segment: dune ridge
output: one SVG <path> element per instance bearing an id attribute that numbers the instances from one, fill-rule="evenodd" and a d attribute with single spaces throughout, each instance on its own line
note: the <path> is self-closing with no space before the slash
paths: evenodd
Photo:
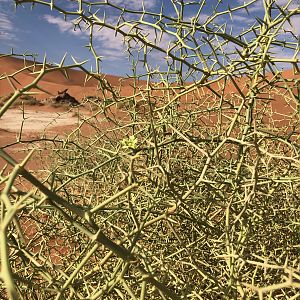
<path id="1" fill-rule="evenodd" d="M 45 75 L 39 83 L 40 86 L 51 94 L 56 95 L 58 91 L 66 89 L 76 98 L 80 99 L 86 96 L 93 96 L 97 95 L 97 86 L 98 82 L 95 78 L 91 78 L 89 81 L 85 82 L 86 75 L 82 70 L 69 69 L 67 72 L 68 78 L 60 71 L 54 71 Z M 24 61 L 25 60 L 13 57 L 0 57 L 0 77 L 13 74 L 18 71 L 24 68 Z M 31 69 L 29 70 L 25 70 L 16 75 L 15 77 L 18 82 L 14 81 L 16 88 L 20 88 L 31 83 L 36 76 L 30 72 L 35 70 Z M 13 90 L 8 80 L 0 80 L 0 97 L 6 95 L 10 94 Z M 103 74 L 103 77 L 113 86 L 119 86 L 121 77 Z M 38 99 L 44 99 L 50 96 L 44 93 L 41 93 L 34 96 Z M 121 84 L 126 86 L 131 84 L 129 83 L 133 81 L 127 79 Z M 26 60 L 26 65 L 29 66 L 33 64 L 31 60 Z M 33 89 L 32 91 L 38 91 Z"/>

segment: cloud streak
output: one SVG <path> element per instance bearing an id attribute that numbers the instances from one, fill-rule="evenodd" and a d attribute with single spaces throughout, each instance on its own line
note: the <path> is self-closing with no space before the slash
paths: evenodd
<path id="1" fill-rule="evenodd" d="M 123 38 L 119 35 L 115 36 L 113 31 L 105 27 L 100 30 L 98 26 L 94 26 L 93 30 L 94 44 L 97 51 L 99 51 L 99 55 L 104 56 L 108 59 L 113 59 L 124 58 L 124 55 L 122 55 L 123 49 L 124 51 Z M 65 21 L 63 18 L 50 15 L 44 15 L 43 18 L 45 20 L 50 24 L 58 27 L 60 32 L 78 36 L 79 38 L 88 39 L 90 33 L 89 30 L 79 29 L 74 30 L 74 25 L 72 20 Z"/>
<path id="2" fill-rule="evenodd" d="M 9 14 L 3 13 L 5 12 L 0 12 L 0 41 L 4 41 L 9 42 L 15 41 L 17 38 L 15 34 L 15 29 L 13 25 L 12 19 Z"/>
<path id="3" fill-rule="evenodd" d="M 284 29 L 287 30 L 291 31 L 294 34 L 299 37 L 300 35 L 300 16 L 298 15 L 294 16 L 292 16 L 290 20 L 291 26 L 287 21 L 284 25 Z"/>
<path id="4" fill-rule="evenodd" d="M 75 35 L 79 35 L 82 33 L 78 30 L 74 31 L 74 23 L 73 25 L 72 21 L 66 21 L 60 17 L 56 17 L 51 15 L 44 15 L 43 18 L 45 20 L 50 24 L 58 26 L 60 32 L 63 33 L 67 32 Z"/>
<path id="5" fill-rule="evenodd" d="M 145 1 L 139 0 L 112 0 L 111 3 L 112 3 L 119 6 L 134 9 L 142 9 L 143 5 L 143 1 L 146 9 L 150 9 L 154 8 L 157 4 L 157 0 L 143 0 Z"/>
<path id="6" fill-rule="evenodd" d="M 257 0 L 257 1 L 253 3 L 247 7 L 249 12 L 257 12 L 261 11 L 261 13 L 264 9 L 263 0 Z M 290 4 L 288 5 L 287 9 L 289 10 L 293 10 L 299 8 L 300 5 L 299 0 L 292 0 Z M 288 4 L 289 0 L 275 0 L 275 4 L 276 4 L 282 8 L 286 6 Z M 238 5 L 241 5 L 249 3 L 250 1 L 239 0 L 237 1 Z M 246 11 L 245 12 L 246 14 Z"/>
<path id="7" fill-rule="evenodd" d="M 293 10 L 299 8 L 300 4 L 300 2 L 298 0 L 295 0 L 291 1 L 291 2 L 288 7 L 289 10 Z M 276 4 L 280 6 L 281 7 L 282 7 L 286 6 L 289 1 L 287 0 L 276 0 L 276 2 L 275 0 Z"/>
<path id="8" fill-rule="evenodd" d="M 126 57 L 125 50 L 127 45 L 124 41 L 124 37 L 120 34 L 116 34 L 113 30 L 105 27 L 100 28 L 100 27 L 94 24 L 93 31 L 93 42 L 95 48 L 99 55 L 103 57 L 108 60 L 114 60 L 123 59 Z M 89 37 L 90 31 L 83 28 L 81 32 L 78 28 L 75 32 L 73 23 L 71 19 L 66 21 L 61 17 L 49 15 L 44 15 L 43 19 L 50 24 L 57 26 L 60 32 L 78 36 L 87 40 Z M 145 36 L 148 41 L 161 47 L 167 50 L 169 43 L 175 38 L 169 35 L 164 34 L 161 40 L 158 39 L 153 28 L 149 26 L 140 26 L 139 28 L 141 29 L 140 34 Z M 111 17 L 110 18 L 106 18 L 106 22 L 110 24 L 114 24 L 117 22 L 117 18 Z M 139 43 L 132 41 L 130 44 L 132 48 L 138 48 Z M 130 26 L 127 25 L 122 27 L 123 32 L 129 32 Z M 135 42 L 138 44 L 134 46 Z"/>

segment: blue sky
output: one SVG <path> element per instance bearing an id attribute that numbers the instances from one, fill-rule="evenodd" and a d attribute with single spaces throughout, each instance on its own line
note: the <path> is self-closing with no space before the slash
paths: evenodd
<path id="1" fill-rule="evenodd" d="M 31 10 L 29 5 L 19 6 L 15 12 L 12 0 L 0 0 L 0 52 L 7 53 L 12 47 L 15 53 L 34 53 L 38 54 L 38 59 L 42 60 L 45 53 L 49 62 L 59 62 L 66 51 L 69 55 L 67 61 L 71 63 L 70 54 L 79 60 L 90 59 L 92 65 L 93 58 L 88 49 L 84 46 L 88 44 L 88 32 L 83 29 L 82 33 L 78 28 L 75 32 L 70 18 L 65 22 L 61 14 L 50 10 L 48 7 L 37 5 Z M 102 56 L 101 72 L 119 75 L 123 75 L 129 72 L 130 67 L 121 36 L 115 36 L 111 30 L 105 29 L 100 32 L 95 33 L 95 46 L 98 54 Z M 233 13 L 233 20 L 221 16 L 214 21 L 221 24 L 225 23 L 236 32 L 248 27 L 255 21 L 255 16 L 261 17 L 263 12 L 263 6 L 261 0 L 258 0 L 250 6 L 250 16 L 245 10 L 241 10 L 237 13 Z M 164 2 L 164 13 L 172 16 L 176 16 L 172 0 L 145 0 L 144 2 L 147 9 L 156 12 L 160 11 L 162 1 Z M 141 9 L 141 0 L 110 0 L 113 3 L 135 9 Z M 201 12 L 200 20 L 204 21 L 209 17 L 218 0 L 207 1 L 207 4 Z M 228 5 L 234 7 L 243 3 L 243 0 L 229 1 L 231 0 L 224 0 L 222 4 L 218 7 L 218 12 L 227 9 Z M 119 14 L 113 9 L 106 9 L 105 13 L 108 21 L 115 24 Z M 55 3 L 69 9 L 77 9 L 76 1 L 56 0 Z M 294 17 L 292 21 L 293 27 L 289 28 L 297 35 L 300 35 L 300 15 Z M 154 64 L 161 65 L 165 64 L 164 58 L 158 53 L 153 53 L 149 56 Z M 194 17 L 199 5 L 187 7 L 185 19 L 190 20 Z M 162 46 L 167 47 L 168 43 L 173 39 L 169 36 L 165 36 L 161 42 Z M 292 0 L 289 9 L 294 9 L 300 6 L 299 0 Z M 276 0 L 277 4 L 282 6 L 286 4 L 288 0 Z M 149 39 L 154 39 L 154 31 L 149 30 Z M 291 54 L 286 52 L 279 55 L 286 57 Z M 102 8 L 99 13 L 99 17 L 103 16 L 104 11 Z M 197 1 L 201 4 L 202 0 Z M 51 0 L 44 0 L 48 2 Z"/>

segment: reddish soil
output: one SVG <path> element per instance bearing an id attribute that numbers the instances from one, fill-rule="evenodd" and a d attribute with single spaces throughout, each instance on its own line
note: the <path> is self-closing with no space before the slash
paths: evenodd
<path id="1" fill-rule="evenodd" d="M 81 99 L 86 96 L 90 96 L 101 95 L 101 93 L 97 91 L 97 86 L 98 82 L 94 77 L 86 82 L 85 81 L 86 75 L 83 71 L 71 69 L 68 69 L 65 74 L 59 71 L 55 71 L 45 74 L 43 78 L 40 81 L 38 85 L 51 94 L 56 95 L 58 91 L 61 91 L 67 88 L 69 93 L 77 99 Z M 12 79 L 10 80 L 12 84 L 14 84 L 17 89 L 21 88 L 31 83 L 37 75 L 32 73 L 39 71 L 40 67 L 37 66 L 35 69 L 32 67 L 33 63 L 27 60 L 24 64 L 24 60 L 11 57 L 0 57 L 0 77 L 7 75 L 15 74 L 16 72 L 25 68 L 23 71 L 18 73 L 15 77 L 16 81 Z M 131 85 L 133 81 L 128 79 L 123 81 L 121 78 L 116 76 L 103 74 L 99 78 L 107 80 L 108 83 L 113 86 L 118 86 L 122 80 L 125 94 L 128 90 L 132 90 Z M 14 91 L 8 79 L 0 80 L 0 96 L 9 94 Z M 38 99 L 44 99 L 50 96 L 40 91 L 39 92 L 40 94 L 34 96 Z M 36 89 L 31 91 L 37 91 Z"/>
<path id="2" fill-rule="evenodd" d="M 24 115 L 26 119 L 21 138 L 19 134 L 23 118 L 21 110 L 17 107 L 13 108 L 6 112 L 0 120 L 0 147 L 5 149 L 17 162 L 21 162 L 28 153 L 28 149 L 34 147 L 35 143 L 28 143 L 28 141 L 37 140 L 43 135 L 46 138 L 63 137 L 77 127 L 77 107 L 70 111 L 68 107 L 54 107 L 50 105 L 42 106 L 29 106 L 25 107 Z M 58 71 L 52 72 L 44 76 L 39 85 L 51 94 L 56 95 L 58 91 L 61 91 L 67 88 L 70 94 L 79 100 L 86 96 L 99 96 L 101 99 L 101 94 L 97 89 L 97 79 L 92 79 L 85 83 L 85 75 L 82 71 L 74 70 L 68 70 L 68 78 L 62 73 Z M 285 125 L 288 118 L 281 115 L 290 115 L 294 108 L 293 104 L 289 105 L 283 100 L 283 96 L 276 94 L 269 110 L 273 111 L 272 118 L 277 119 L 278 127 Z M 24 60 L 8 57 L 0 58 L 0 79 L 4 74 L 9 75 L 13 74 L 24 67 Z M 31 67 L 14 76 L 17 81 L 11 80 L 17 90 L 33 81 L 36 75 L 32 74 L 34 68 Z M 43 164 L 42 157 L 47 155 L 47 149 L 39 149 L 37 154 L 29 161 L 26 167 L 29 170 L 37 171 L 43 169 Z M 7 95 L 13 91 L 8 79 L 4 79 L 0 81 L 0 96 Z M 124 80 L 122 90 L 122 95 L 131 95 L 133 90 L 131 80 Z M 239 92 L 233 83 L 226 84 L 225 93 L 228 97 Z M 59 242 L 55 241 L 58 247 L 54 249 L 53 257 L 70 250 Z M 24 231 L 29 240 L 31 236 L 36 234 L 36 229 L 33 224 L 29 224 Z M 120 81 L 120 77 L 106 75 L 105 78 L 111 85 L 118 86 Z M 282 75 L 286 78 L 297 80 L 300 76 L 295 76 L 293 71 L 286 71 Z M 248 91 L 243 77 L 238 83 L 244 94 Z M 91 134 L 93 130 L 90 126 L 83 126 L 80 131 L 84 134 Z M 85 108 L 78 108 L 83 116 L 90 116 L 92 112 Z M 187 103 L 191 98 L 182 96 L 183 104 L 181 108 L 183 110 L 188 106 Z M 198 95 L 198 99 L 205 95 L 212 95 L 212 91 L 203 88 L 202 95 Z M 40 93 L 34 97 L 41 100 L 50 96 L 44 93 Z M 213 126 L 214 115 L 211 114 L 206 122 Z M 111 125 L 106 121 L 101 123 L 102 130 Z M 6 165 L 5 161 L 0 157 L 0 170 Z M 32 62 L 27 62 L 25 66 L 30 66 Z M 157 95 L 161 96 L 162 92 L 158 90 Z M 212 88 L 218 90 L 216 83 Z M 118 112 L 118 116 L 122 117 L 122 113 Z M 24 142 L 17 143 L 19 139 Z M 22 182 L 19 184 L 26 185 L 26 183 Z M 267 75 L 268 79 L 273 76 Z M 57 258 L 52 259 L 57 262 Z"/>
<path id="3" fill-rule="evenodd" d="M 24 115 L 25 119 L 21 138 L 19 134 L 23 119 L 23 115 L 21 109 L 17 107 L 9 109 L 0 120 L 0 147 L 6 149 L 17 161 L 21 161 L 25 157 L 28 152 L 26 141 L 35 140 L 43 135 L 49 138 L 56 136 L 62 137 L 70 132 L 75 128 L 78 121 L 76 114 L 79 110 L 81 114 L 87 116 L 91 114 L 88 108 L 75 108 L 70 112 L 68 107 L 56 107 L 49 105 L 42 106 L 29 106 L 25 107 Z M 68 89 L 68 93 L 80 101 L 84 96 L 101 96 L 97 88 L 97 79 L 92 79 L 85 83 L 85 73 L 81 71 L 71 69 L 67 71 L 68 79 L 61 71 L 56 71 L 46 74 L 39 83 L 40 86 L 51 94 L 56 95 L 58 91 Z M 31 83 L 36 75 L 32 72 L 40 70 L 39 66 L 33 68 L 33 64 L 30 60 L 25 62 L 21 59 L 10 57 L 0 57 L 0 78 L 6 75 L 10 75 L 18 73 L 15 77 L 16 81 L 11 78 L 11 83 L 17 88 L 21 88 L 27 84 Z M 181 106 L 179 109 L 184 111 L 187 107 L 198 109 L 203 97 L 204 107 L 209 108 L 217 105 L 216 100 L 211 101 L 207 98 L 213 94 L 212 90 L 216 91 L 220 94 L 222 82 L 211 85 L 211 89 L 204 88 L 200 92 L 191 93 L 187 96 L 180 97 Z M 272 112 L 271 118 L 276 121 L 276 127 L 280 127 L 287 124 L 290 116 L 295 108 L 294 102 L 288 105 L 281 94 L 283 91 L 278 88 L 278 94 L 273 95 L 274 100 L 272 100 L 268 110 Z M 238 89 L 245 95 L 248 91 L 245 77 L 237 80 L 238 88 L 230 80 L 224 84 L 226 99 L 233 99 L 234 95 L 239 95 Z M 12 93 L 12 87 L 7 78 L 0 80 L 0 97 Z M 123 81 L 122 88 L 122 94 L 128 96 L 133 93 L 132 80 L 127 79 Z M 207 116 L 203 114 L 202 120 L 209 126 L 213 127 L 216 119 L 216 113 L 208 113 Z M 300 75 L 295 75 L 292 69 L 280 74 L 285 78 L 294 82 L 300 78 Z M 105 79 L 113 86 L 118 86 L 120 82 L 121 78 L 109 75 L 100 76 Z M 28 168 L 38 169 L 39 165 L 38 160 L 29 160 Z M 154 102 L 162 96 L 162 91 L 152 91 Z M 41 92 L 36 98 L 41 100 L 50 96 Z M 94 130 L 87 126 L 83 126 L 80 131 L 88 132 Z M 146 104 L 141 111 L 148 115 L 149 111 Z M 193 97 L 198 100 L 192 105 L 188 104 Z M 4 167 L 5 162 L 0 158 L 0 169 Z M 272 74 L 267 74 L 266 79 L 271 80 L 273 76 Z M 119 109 L 117 114 L 121 119 L 123 115 Z M 106 122 L 101 124 L 102 128 L 110 125 Z M 20 144 L 16 143 L 19 138 L 25 142 Z M 264 116 L 267 124 L 269 116 Z M 241 100 L 236 100 L 237 105 Z"/>

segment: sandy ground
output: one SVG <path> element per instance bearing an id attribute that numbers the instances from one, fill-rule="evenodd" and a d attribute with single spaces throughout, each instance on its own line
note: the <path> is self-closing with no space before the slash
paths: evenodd
<path id="1" fill-rule="evenodd" d="M 18 133 L 22 130 L 23 134 L 40 132 L 38 133 L 42 133 L 44 131 L 55 131 L 55 127 L 66 126 L 76 124 L 77 119 L 72 112 L 41 111 L 35 110 L 27 110 L 23 112 L 19 109 L 9 109 L 0 120 L 0 129 L 10 132 Z"/>
<path id="2" fill-rule="evenodd" d="M 76 128 L 78 123 L 77 111 L 82 116 L 88 116 L 91 112 L 86 108 L 81 108 L 70 110 L 69 107 L 53 107 L 50 105 L 38 106 L 25 107 L 24 112 L 19 108 L 10 108 L 0 119 L 0 146 L 19 163 L 23 161 L 31 149 L 35 148 L 36 150 L 33 156 L 25 166 L 32 174 L 39 178 L 44 178 L 48 176 L 47 168 L 51 167 L 50 148 L 49 144 L 44 143 L 40 143 L 39 137 L 44 136 L 50 139 L 58 139 L 62 138 Z M 47 75 L 40 81 L 39 85 L 53 95 L 67 88 L 70 94 L 80 101 L 84 96 L 98 96 L 101 100 L 101 95 L 97 89 L 98 81 L 94 79 L 85 84 L 85 74 L 76 70 L 70 70 L 68 79 L 59 72 L 53 72 Z M 0 58 L 0 77 L 4 74 L 12 74 L 24 67 L 23 60 L 12 58 Z M 287 107 L 280 97 L 276 97 L 277 99 L 272 104 L 272 112 L 278 112 L 273 114 L 273 118 L 278 120 L 283 119 L 282 124 L 284 125 L 287 119 L 291 114 L 291 108 Z M 65 255 L 62 253 L 70 251 L 67 247 L 63 245 L 61 240 L 54 238 L 49 245 L 53 252 L 49 255 L 54 262 L 59 262 L 58 256 Z M 19 81 L 15 83 L 17 89 L 30 83 L 34 80 L 34 76 L 29 69 L 18 74 L 15 78 Z M 28 239 L 33 239 L 37 230 L 33 221 L 29 220 L 27 224 L 22 224 L 24 232 Z M 0 96 L 9 95 L 12 91 L 12 87 L 7 78 L 0 80 Z M 27 191 L 32 189 L 31 184 L 19 176 L 13 184 L 22 190 Z M 122 95 L 131 95 L 133 90 L 130 80 L 126 80 L 122 88 Z M 12 167 L 7 165 L 6 161 L 0 157 L 0 171 L 5 175 L 11 172 Z M 110 123 L 99 117 L 95 121 L 101 130 L 105 130 L 112 127 Z M 80 133 L 89 136 L 93 134 L 93 126 L 80 126 Z M 237 93 L 236 87 L 230 82 L 224 89 L 225 94 Z M 105 77 L 113 86 L 118 86 L 120 78 L 109 75 Z M 49 95 L 42 93 L 35 97 L 39 100 L 45 100 Z M 286 78 L 295 76 L 289 71 L 285 74 Z M 242 78 L 238 85 L 244 86 Z M 217 90 L 218 86 L 216 84 L 211 87 Z M 122 118 L 122 113 L 118 112 L 118 117 Z M 281 117 L 285 113 L 288 117 Z M 1 183 L 3 188 L 5 183 Z M 208 90 L 204 92 L 210 93 Z M 184 106 L 180 109 L 184 110 Z M 40 251 L 37 247 L 36 251 Z"/>
<path id="3" fill-rule="evenodd" d="M 17 143 L 22 128 L 22 140 L 26 140 L 37 139 L 43 135 L 51 138 L 55 136 L 62 137 L 71 132 L 78 124 L 77 109 L 70 110 L 69 107 L 54 107 L 48 104 L 43 106 L 32 106 L 25 107 L 24 114 L 20 108 L 10 108 L 0 119 L 0 146 L 13 155 L 19 161 L 23 158 L 26 153 L 25 148 L 25 143 Z M 60 91 L 67 89 L 71 96 L 80 101 L 86 96 L 97 96 L 101 99 L 97 86 L 98 82 L 95 78 L 85 83 L 85 74 L 77 70 L 68 70 L 68 79 L 60 72 L 53 72 L 46 75 L 38 84 L 55 96 L 59 90 Z M 18 70 L 24 68 L 24 61 L 11 57 L 2 57 L 0 60 L 0 84 L 0 96 L 9 95 L 12 91 L 12 87 L 5 75 L 13 74 Z M 276 100 L 271 103 L 272 118 L 282 122 L 278 126 L 284 125 L 289 119 L 292 109 L 282 100 L 282 96 L 275 95 Z M 30 68 L 16 75 L 15 88 L 20 88 L 32 82 L 35 77 Z M 133 89 L 131 80 L 124 80 L 122 87 L 122 95 L 132 95 Z M 112 86 L 118 86 L 121 78 L 114 76 L 106 75 L 105 78 Z M 230 82 L 225 88 L 224 93 L 229 95 L 237 93 L 236 87 Z M 290 70 L 282 74 L 287 78 L 299 78 Z M 111 126 L 108 122 L 97 120 L 102 129 Z M 88 109 L 81 107 L 79 114 L 85 116 L 90 113 Z M 39 100 L 45 100 L 49 95 L 42 93 L 35 96 Z M 238 79 L 238 84 L 241 88 L 245 86 L 244 78 Z M 91 125 L 90 128 L 80 128 L 86 131 L 87 135 L 93 130 Z M 118 111 L 118 117 L 122 118 L 122 113 Z M 217 89 L 217 85 L 213 83 L 212 87 Z M 0 169 L 3 164 L 0 157 Z M 184 101 L 181 109 L 185 110 Z M 209 90 L 203 92 L 210 94 Z"/>
<path id="4" fill-rule="evenodd" d="M 44 93 L 35 89 L 30 90 L 38 93 L 34 96 L 39 100 L 43 100 L 48 97 L 57 95 L 57 92 L 67 89 L 70 94 L 79 100 L 87 96 L 97 96 L 101 97 L 102 93 L 97 88 L 99 81 L 93 78 L 86 82 L 85 80 L 86 74 L 82 71 L 70 69 L 72 70 L 68 70 L 68 78 L 65 77 L 62 72 L 57 71 L 51 72 L 43 76 L 43 77 L 39 82 L 39 86 L 46 90 L 49 94 Z M 16 72 L 19 70 L 24 68 L 24 60 L 12 57 L 0 57 L 0 77 L 4 76 L 0 82 L 0 97 L 4 95 L 8 95 L 13 92 L 11 84 L 5 76 L 17 73 L 14 78 L 17 80 L 12 80 L 16 88 L 21 88 L 32 83 L 36 76 L 32 72 L 32 67 L 27 70 L 23 70 L 22 72 Z M 122 81 L 122 90 L 125 95 L 128 91 L 132 91 L 132 80 L 128 79 L 123 81 L 121 78 L 116 76 L 103 74 L 99 78 L 106 81 L 113 86 L 118 86 Z M 26 65 L 28 66 L 32 65 L 32 62 L 27 61 Z M 37 67 L 35 68 L 39 69 L 41 68 Z"/>
<path id="5" fill-rule="evenodd" d="M 49 105 L 42 106 L 26 106 L 23 112 L 21 108 L 11 108 L 0 118 L 0 147 L 12 156 L 15 160 L 19 162 L 23 160 L 31 149 L 38 146 L 37 142 L 31 143 L 31 141 L 38 140 L 42 137 L 59 139 L 62 138 L 78 125 L 78 120 L 77 114 L 79 110 L 75 108 L 71 110 L 69 107 L 60 107 L 56 108 Z M 43 169 L 43 162 L 33 159 L 31 159 L 27 167 L 34 170 Z M 6 162 L 0 157 L 0 170 L 5 166 Z M 86 109 L 81 108 L 79 113 L 87 115 L 89 113 Z M 18 142 L 19 138 L 22 142 Z M 42 150 L 47 152 L 47 149 Z"/>

